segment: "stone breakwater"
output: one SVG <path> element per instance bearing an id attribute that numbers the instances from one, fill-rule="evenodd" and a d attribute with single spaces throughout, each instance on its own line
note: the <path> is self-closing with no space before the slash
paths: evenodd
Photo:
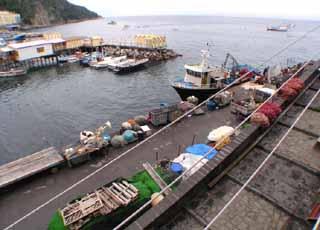
<path id="1" fill-rule="evenodd" d="M 129 57 L 129 58 L 133 58 L 133 57 L 138 59 L 147 58 L 151 61 L 162 61 L 172 59 L 182 55 L 176 53 L 172 50 L 168 49 L 153 49 L 133 48 L 114 47 L 108 46 L 110 47 L 105 47 L 104 50 L 108 55 L 115 56 L 120 56 L 125 55 Z"/>

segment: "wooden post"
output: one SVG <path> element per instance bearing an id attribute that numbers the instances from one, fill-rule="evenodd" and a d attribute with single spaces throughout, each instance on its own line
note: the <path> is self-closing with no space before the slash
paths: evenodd
<path id="1" fill-rule="evenodd" d="M 196 134 L 194 134 L 193 137 L 192 141 L 192 145 L 194 145 L 195 140 L 196 136 Z"/>
<path id="2" fill-rule="evenodd" d="M 159 154 L 157 150 L 156 152 L 156 162 L 158 162 L 159 158 Z"/>

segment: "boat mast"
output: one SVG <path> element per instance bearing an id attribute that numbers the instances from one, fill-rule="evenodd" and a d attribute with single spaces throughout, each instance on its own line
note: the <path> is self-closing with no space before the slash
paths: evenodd
<path id="1" fill-rule="evenodd" d="M 210 51 L 209 49 L 210 47 L 208 42 L 207 44 L 207 50 L 201 50 L 201 55 L 202 59 L 201 63 L 200 67 L 201 65 L 201 85 L 202 85 L 204 81 L 207 86 L 208 83 L 208 73 L 207 73 L 209 68 L 208 59 L 210 55 Z M 207 79 L 204 79 L 205 78 Z"/>

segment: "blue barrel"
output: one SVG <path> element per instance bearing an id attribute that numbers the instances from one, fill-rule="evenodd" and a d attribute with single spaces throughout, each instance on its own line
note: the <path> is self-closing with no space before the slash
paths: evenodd
<path id="1" fill-rule="evenodd" d="M 133 142 L 134 140 L 135 142 L 135 136 L 133 131 L 131 130 L 127 130 L 123 133 L 122 137 L 123 135 L 124 140 L 128 142 L 129 143 Z"/>
<path id="2" fill-rule="evenodd" d="M 180 174 L 183 172 L 183 166 L 179 163 L 172 162 L 170 165 L 170 170 L 175 173 Z"/>
<path id="3" fill-rule="evenodd" d="M 212 100 L 209 100 L 207 103 L 207 107 L 209 111 L 211 111 L 216 110 L 218 106 L 216 102 Z"/>
<path id="4" fill-rule="evenodd" d="M 167 108 L 169 106 L 168 103 L 163 102 L 161 103 L 160 104 L 160 108 Z"/>
<path id="5" fill-rule="evenodd" d="M 104 133 L 103 136 L 104 141 L 108 141 L 106 142 L 111 141 L 111 137 L 108 133 Z"/>

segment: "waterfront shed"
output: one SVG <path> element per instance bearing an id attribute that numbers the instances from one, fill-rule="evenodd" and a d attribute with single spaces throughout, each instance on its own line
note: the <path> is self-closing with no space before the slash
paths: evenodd
<path id="1" fill-rule="evenodd" d="M 22 21 L 21 20 L 20 14 L 14 13 L 15 12 L 4 11 L 0 11 L 0 26 L 7 25 L 13 25 L 18 24 Z"/>
<path id="2" fill-rule="evenodd" d="M 8 47 L 1 47 L 0 50 L 0 64 L 5 64 L 3 63 L 9 62 L 14 60 L 14 50 Z"/>
<path id="3" fill-rule="evenodd" d="M 65 38 L 65 49 L 77 49 L 83 46 L 84 45 L 84 41 L 86 38 L 87 37 L 77 36 L 73 36 L 75 37 L 71 37 Z"/>
<path id="4" fill-rule="evenodd" d="M 136 35 L 134 38 L 135 43 L 140 46 L 151 48 L 165 48 L 167 45 L 165 36 L 149 34 L 139 34 L 141 35 Z"/>
<path id="5" fill-rule="evenodd" d="M 84 40 L 84 46 L 89 47 L 96 47 L 102 45 L 104 40 L 103 39 L 102 37 L 98 36 L 94 36 L 89 38 L 88 38 Z"/>
<path id="6" fill-rule="evenodd" d="M 61 33 L 57 32 L 45 32 L 47 33 L 43 33 L 42 36 L 45 40 L 57 39 L 61 39 L 62 37 Z"/>
<path id="7" fill-rule="evenodd" d="M 53 55 L 54 54 L 53 50 L 52 41 L 50 40 L 36 40 L 32 41 L 19 43 L 12 43 L 7 46 L 15 51 L 15 60 L 18 61 L 22 61 L 30 59 L 36 58 Z"/>
<path id="8" fill-rule="evenodd" d="M 53 51 L 55 52 L 60 51 L 65 49 L 65 43 L 66 41 L 64 39 L 60 38 L 57 38 L 53 39 L 49 39 L 48 41 L 52 43 Z"/>

